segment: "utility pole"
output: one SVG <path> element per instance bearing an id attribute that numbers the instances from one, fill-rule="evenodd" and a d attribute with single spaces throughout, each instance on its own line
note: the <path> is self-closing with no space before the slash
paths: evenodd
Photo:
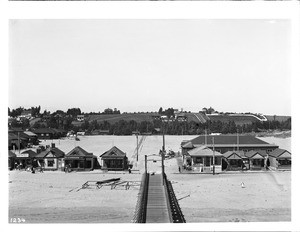
<path id="1" fill-rule="evenodd" d="M 215 175 L 215 150 L 214 137 L 212 137 L 213 147 L 213 175 Z"/>
<path id="2" fill-rule="evenodd" d="M 145 173 L 147 173 L 147 155 L 145 155 Z"/>
<path id="3" fill-rule="evenodd" d="M 163 128 L 163 139 L 162 154 L 162 158 L 161 156 L 162 164 L 162 172 L 163 184 L 164 186 L 164 171 L 165 173 L 164 169 L 164 165 L 165 151 L 165 137 L 164 126 Z"/>
<path id="4" fill-rule="evenodd" d="M 137 151 L 137 163 L 138 161 L 138 148 L 139 150 L 138 143 L 138 133 L 136 133 L 137 143 L 137 149 L 136 147 Z"/>
<path id="5" fill-rule="evenodd" d="M 18 143 L 19 155 L 20 153 L 20 140 L 19 131 L 18 133 Z"/>
<path id="6" fill-rule="evenodd" d="M 239 151 L 239 138 L 238 127 L 237 130 L 237 151 Z"/>

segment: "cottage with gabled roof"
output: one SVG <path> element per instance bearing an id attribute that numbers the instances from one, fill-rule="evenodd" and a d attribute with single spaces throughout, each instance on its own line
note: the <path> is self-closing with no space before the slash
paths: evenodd
<path id="1" fill-rule="evenodd" d="M 65 156 L 64 162 L 66 168 L 67 166 L 72 170 L 80 171 L 93 170 L 95 167 L 97 162 L 97 158 L 93 153 L 89 153 L 79 146 L 77 146 L 68 153 Z"/>
<path id="2" fill-rule="evenodd" d="M 224 168 L 225 169 L 229 171 L 234 171 L 246 169 L 249 169 L 249 159 L 245 156 L 245 152 L 241 151 L 227 151 L 227 152 L 223 154 L 224 160 L 226 161 L 227 165 L 223 164 Z"/>
<path id="3" fill-rule="evenodd" d="M 200 146 L 202 147 L 197 147 L 193 149 L 188 151 L 186 156 L 187 162 L 186 160 L 187 165 L 192 167 L 192 169 L 197 170 L 200 172 L 212 173 L 213 172 L 213 168 L 215 168 L 215 172 L 218 173 L 222 171 L 222 154 L 218 152 L 213 150 L 206 146 Z"/>
<path id="4" fill-rule="evenodd" d="M 64 165 L 63 163 L 63 159 L 65 155 L 65 153 L 61 150 L 56 147 L 54 143 L 52 143 L 50 148 L 49 146 L 46 150 L 42 151 L 35 156 L 36 160 L 37 158 L 38 165 L 44 168 L 44 170 L 62 170 Z"/>
<path id="5" fill-rule="evenodd" d="M 102 169 L 113 170 L 124 170 L 128 169 L 128 158 L 126 157 L 126 153 L 125 153 L 115 146 L 105 152 L 100 156 L 102 160 Z"/>
<path id="6" fill-rule="evenodd" d="M 255 151 L 257 150 L 252 150 L 250 151 L 245 153 L 245 156 L 249 158 L 250 168 L 252 170 L 260 170 L 264 168 L 265 166 L 265 161 L 267 156 L 267 152 L 265 150 Z"/>
<path id="7" fill-rule="evenodd" d="M 270 167 L 272 169 L 291 169 L 291 154 L 288 150 L 278 148 L 276 149 L 270 153 L 269 154 L 268 159 L 269 157 Z"/>

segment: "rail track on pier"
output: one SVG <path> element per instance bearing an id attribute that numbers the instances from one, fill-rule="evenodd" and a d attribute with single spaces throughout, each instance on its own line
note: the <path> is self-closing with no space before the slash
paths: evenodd
<path id="1" fill-rule="evenodd" d="M 171 182 L 167 179 L 166 175 L 158 174 L 153 175 L 148 173 L 144 173 L 143 175 L 139 193 L 138 195 L 138 199 L 134 215 L 132 222 L 137 223 L 184 223 L 186 222 L 181 210 L 177 199 L 174 192 Z"/>

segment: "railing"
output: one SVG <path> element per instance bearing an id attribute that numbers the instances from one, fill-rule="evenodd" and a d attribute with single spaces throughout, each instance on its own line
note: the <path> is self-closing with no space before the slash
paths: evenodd
<path id="1" fill-rule="evenodd" d="M 138 199 L 137 204 L 135 210 L 134 216 L 132 222 L 135 223 L 145 223 L 146 221 L 147 202 L 148 192 L 149 173 L 144 173 L 142 177 L 142 181 L 140 187 L 140 189 L 138 195 Z"/>
<path id="2" fill-rule="evenodd" d="M 164 181 L 167 195 L 168 205 L 168 206 L 170 213 L 171 222 L 176 223 L 186 223 L 186 221 L 182 212 L 175 194 L 171 183 L 167 178 L 165 174 L 164 177 Z"/>

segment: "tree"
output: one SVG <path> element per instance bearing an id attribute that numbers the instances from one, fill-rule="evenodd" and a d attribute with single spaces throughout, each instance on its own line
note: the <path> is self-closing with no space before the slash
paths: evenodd
<path id="1" fill-rule="evenodd" d="M 160 107 L 158 113 L 161 114 L 163 113 L 163 109 L 164 108 Z"/>
<path id="2" fill-rule="evenodd" d="M 74 117 L 78 116 L 76 115 L 81 115 L 81 111 L 80 108 L 70 108 L 72 109 L 68 109 L 67 112 L 68 115 L 72 115 Z"/>

